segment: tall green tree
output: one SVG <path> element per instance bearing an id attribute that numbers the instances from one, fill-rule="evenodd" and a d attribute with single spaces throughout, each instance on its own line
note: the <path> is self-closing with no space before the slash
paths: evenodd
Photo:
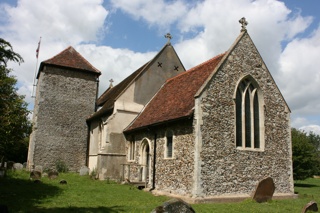
<path id="1" fill-rule="evenodd" d="M 304 132 L 298 130 L 292 127 L 292 141 L 293 163 L 293 175 L 295 180 L 303 180 L 319 173 L 320 160 L 317 141 L 316 140 L 317 136 L 313 134 L 308 135 Z"/>
<path id="2" fill-rule="evenodd" d="M 28 138 L 31 131 L 31 125 L 28 119 L 28 115 L 27 104 L 24 100 L 24 96 L 18 95 L 16 85 L 17 81 L 15 77 L 11 75 L 12 69 L 7 67 L 9 61 L 19 63 L 19 64 L 23 62 L 22 58 L 19 54 L 14 52 L 10 43 L 1 38 L 0 39 L 0 158 L 4 157 L 5 160 L 9 160 L 17 162 L 25 162 L 27 158 Z"/>

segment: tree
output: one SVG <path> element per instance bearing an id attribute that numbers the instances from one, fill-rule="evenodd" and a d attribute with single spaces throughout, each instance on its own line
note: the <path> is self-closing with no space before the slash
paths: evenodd
<path id="1" fill-rule="evenodd" d="M 27 160 L 28 138 L 31 131 L 31 124 L 27 117 L 29 113 L 27 109 L 27 104 L 24 100 L 24 96 L 18 95 L 16 85 L 17 81 L 15 77 L 10 74 L 12 70 L 6 66 L 9 61 L 13 62 L 22 63 L 23 59 L 19 54 L 14 52 L 10 43 L 1 38 L 0 39 L 0 158 L 4 157 L 5 160 L 11 160 L 17 162 L 23 162 Z"/>
<path id="2" fill-rule="evenodd" d="M 318 145 L 317 145 L 313 134 L 310 138 L 310 134 L 309 136 L 304 132 L 302 132 L 296 129 L 292 128 L 292 140 L 293 162 L 293 176 L 295 180 L 303 180 L 319 173 L 320 158 L 319 156 Z M 312 139 L 313 141 L 310 140 Z"/>

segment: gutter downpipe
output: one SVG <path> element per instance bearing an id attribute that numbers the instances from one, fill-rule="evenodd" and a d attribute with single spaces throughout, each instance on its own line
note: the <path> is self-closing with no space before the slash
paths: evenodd
<path id="1" fill-rule="evenodd" d="M 148 191 L 151 191 L 155 189 L 155 184 L 156 168 L 156 154 L 157 142 L 156 144 L 157 139 L 157 135 L 158 134 L 154 133 L 154 146 L 153 161 L 153 173 L 152 184 L 152 188 Z"/>

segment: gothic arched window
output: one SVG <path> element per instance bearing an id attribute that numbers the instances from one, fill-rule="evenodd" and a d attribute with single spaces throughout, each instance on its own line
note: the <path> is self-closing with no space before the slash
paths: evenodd
<path id="1" fill-rule="evenodd" d="M 264 149 L 264 128 L 263 105 L 263 98 L 260 90 L 257 84 L 252 77 L 248 76 L 240 81 L 237 87 L 235 97 L 236 131 L 236 147 L 240 147 L 246 149 Z"/>

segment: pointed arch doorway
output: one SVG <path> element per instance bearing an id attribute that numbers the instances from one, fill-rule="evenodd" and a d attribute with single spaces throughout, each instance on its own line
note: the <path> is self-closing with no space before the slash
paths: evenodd
<path id="1" fill-rule="evenodd" d="M 141 167 L 140 172 L 140 177 L 139 179 L 144 182 L 147 181 L 149 181 L 150 165 L 150 147 L 149 143 L 147 139 L 144 139 L 141 144 L 140 157 L 141 155 L 140 162 Z"/>

